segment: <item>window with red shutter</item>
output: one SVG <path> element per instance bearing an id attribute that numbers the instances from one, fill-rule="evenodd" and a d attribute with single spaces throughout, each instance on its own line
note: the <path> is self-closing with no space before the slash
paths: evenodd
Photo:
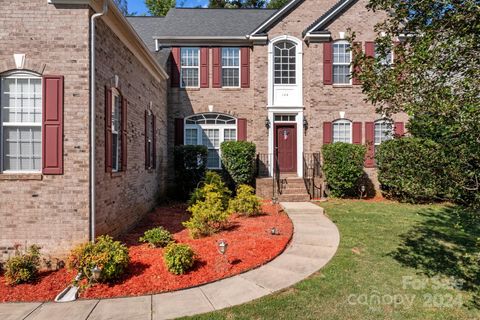
<path id="1" fill-rule="evenodd" d="M 212 48 L 212 84 L 213 88 L 221 88 L 222 85 L 221 80 L 222 79 L 221 74 L 221 48 L 215 47 L 217 48 Z"/>
<path id="2" fill-rule="evenodd" d="M 332 43 L 330 42 L 325 42 L 323 48 L 323 82 L 325 85 L 329 85 L 333 84 L 333 54 Z"/>
<path id="3" fill-rule="evenodd" d="M 361 55 L 362 51 L 362 43 L 360 42 L 354 42 L 353 46 L 353 50 L 354 60 L 357 55 Z M 353 85 L 360 85 L 361 83 L 361 81 L 357 78 L 359 77 L 353 77 L 353 82 L 352 80 Z M 358 75 L 359 74 L 361 70 L 359 66 L 357 66 L 355 67 L 355 71 Z"/>
<path id="4" fill-rule="evenodd" d="M 184 143 L 184 119 L 182 118 L 175 118 L 175 120 L 174 127 L 175 125 L 174 132 L 175 133 L 174 140 L 174 144 L 177 145 L 183 145 Z"/>
<path id="5" fill-rule="evenodd" d="M 119 171 L 126 171 L 127 167 L 127 161 L 128 157 L 127 152 L 127 119 L 127 111 L 128 103 L 126 98 L 122 98 L 121 119 L 121 149 L 120 147 L 121 153 L 121 167 Z"/>
<path id="6" fill-rule="evenodd" d="M 179 87 L 180 85 L 180 51 L 181 51 L 179 47 L 173 47 L 171 53 L 170 61 L 171 63 L 171 86 L 174 87 Z"/>
<path id="7" fill-rule="evenodd" d="M 112 172 L 112 89 L 105 87 L 105 168 L 106 172 Z"/>
<path id="8" fill-rule="evenodd" d="M 333 129 L 332 122 L 323 122 L 323 144 L 328 144 L 332 143 L 332 139 Z"/>
<path id="9" fill-rule="evenodd" d="M 203 88 L 208 88 L 209 86 L 209 48 L 201 48 L 200 51 L 200 87 Z"/>
<path id="10" fill-rule="evenodd" d="M 241 87 L 244 88 L 249 88 L 250 86 L 250 48 L 246 47 L 242 47 L 244 48 L 241 48 Z"/>
<path id="11" fill-rule="evenodd" d="M 364 164 L 365 167 L 374 167 L 375 165 L 374 152 L 375 148 L 374 143 L 374 122 L 365 122 L 365 143 L 367 148 L 366 157 Z"/>
<path id="12" fill-rule="evenodd" d="M 353 122 L 353 126 L 352 143 L 355 144 L 362 144 L 362 123 L 360 122 Z"/>
<path id="13" fill-rule="evenodd" d="M 237 140 L 240 141 L 246 141 L 247 139 L 247 119 L 243 118 L 239 118 L 237 121 Z"/>

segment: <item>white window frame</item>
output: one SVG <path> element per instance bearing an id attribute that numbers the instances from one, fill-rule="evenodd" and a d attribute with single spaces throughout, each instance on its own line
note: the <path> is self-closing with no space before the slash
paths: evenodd
<path id="1" fill-rule="evenodd" d="M 351 78 L 352 70 L 352 50 L 351 46 L 349 42 L 344 40 L 340 40 L 333 43 L 332 54 L 332 76 L 333 84 L 336 85 L 352 85 L 353 81 L 352 76 Z M 340 63 L 339 62 L 335 62 L 335 46 L 338 45 L 348 45 L 349 49 L 349 54 L 350 58 L 348 63 L 344 62 Z M 349 70 L 348 74 L 349 80 L 348 82 L 344 83 L 335 82 L 335 66 L 349 66 Z"/>
<path id="2" fill-rule="evenodd" d="M 43 135 L 42 129 L 43 119 L 43 82 L 41 76 L 35 73 L 21 70 L 23 71 L 16 70 L 11 72 L 0 75 L 0 90 L 3 90 L 1 84 L 4 79 L 33 79 L 40 80 L 41 85 L 40 90 L 40 99 L 41 103 L 40 112 L 41 117 L 42 117 L 40 122 L 3 122 L 3 112 L 4 108 L 3 104 L 1 100 L 1 96 L 4 91 L 0 92 L 0 173 L 16 174 L 17 173 L 21 174 L 28 173 L 42 173 L 42 163 L 43 143 L 42 139 Z M 4 163 L 5 159 L 4 154 L 4 127 L 36 127 L 40 128 L 40 166 L 38 170 L 5 170 L 4 168 L 5 164 Z M 20 148 L 21 147 L 17 146 L 17 152 L 20 153 Z"/>
<path id="3" fill-rule="evenodd" d="M 210 150 L 218 150 L 219 158 L 219 167 L 206 167 L 209 169 L 221 169 L 221 146 L 222 142 L 227 141 L 237 141 L 238 139 L 237 119 L 231 116 L 220 114 L 217 115 L 227 116 L 233 119 L 235 119 L 235 123 L 227 124 L 198 124 L 186 123 L 190 117 L 184 120 L 184 145 L 192 145 L 187 142 L 187 136 L 186 131 L 194 129 L 197 133 L 197 137 L 196 145 L 203 145 L 203 130 L 214 129 L 219 130 L 219 142 L 218 147 L 208 148 Z M 235 140 L 225 140 L 225 129 L 235 129 Z M 192 116 L 197 116 L 200 114 L 196 114 Z"/>
<path id="4" fill-rule="evenodd" d="M 273 45 L 273 84 L 276 86 L 296 86 L 298 82 L 298 63 L 299 63 L 297 55 L 297 43 L 289 39 L 281 39 L 274 42 Z M 295 72 L 294 83 L 283 83 L 283 81 L 276 83 L 277 78 L 275 75 L 277 65 L 282 65 L 284 62 L 276 63 L 275 60 L 276 57 L 275 52 L 277 45 L 281 43 L 289 43 L 293 45 L 293 48 L 290 49 L 289 50 L 293 49 L 294 53 L 292 54 L 295 59 L 295 68 L 292 70 Z M 283 70 L 282 68 L 279 70 L 280 74 L 280 80 L 284 79 L 283 78 Z M 291 69 L 290 68 L 291 63 L 287 62 L 289 67 L 287 71 L 290 74 Z M 289 76 L 286 78 L 290 79 L 293 78 Z"/>
<path id="5" fill-rule="evenodd" d="M 122 151 L 122 125 L 123 127 L 122 118 L 122 111 L 123 113 L 122 107 L 124 107 L 122 104 L 122 97 L 120 93 L 116 88 L 112 88 L 111 93 L 112 94 L 111 101 L 111 110 L 112 112 L 111 117 L 112 121 L 111 125 L 112 137 L 112 172 L 120 172 L 123 170 L 121 161 Z M 115 110 L 115 98 L 118 98 L 120 106 L 119 110 L 118 119 L 119 124 L 118 131 L 115 128 L 114 122 L 115 116 L 114 118 Z M 117 137 L 117 141 L 116 146 L 117 146 L 116 157 L 113 156 L 113 148 L 115 144 L 114 141 L 114 135 L 118 136 Z"/>
<path id="6" fill-rule="evenodd" d="M 374 144 L 375 150 L 377 146 L 386 141 L 393 139 L 394 133 L 394 124 L 392 121 L 385 119 L 379 119 L 374 122 Z M 377 142 L 377 138 L 376 134 L 377 132 L 376 128 L 377 124 L 381 124 L 383 130 L 383 127 L 383 125 L 390 124 L 391 128 L 390 129 L 390 136 L 386 139 L 382 139 L 382 136 L 380 136 L 380 142 Z M 384 132 L 382 129 L 381 133 L 382 132 Z M 387 137 L 386 135 L 383 137 Z"/>
<path id="7" fill-rule="evenodd" d="M 332 141 L 333 143 L 338 142 L 350 143 L 351 144 L 353 140 L 353 128 L 352 121 L 345 119 L 338 119 L 340 120 L 333 121 L 332 124 Z M 335 125 L 340 125 L 338 124 L 346 125 L 344 124 L 348 124 L 350 129 L 349 141 L 348 142 L 344 141 L 335 141 Z"/>
<path id="8" fill-rule="evenodd" d="M 196 47 L 184 47 L 180 48 L 180 87 L 183 88 L 200 88 L 200 63 L 201 65 L 200 58 L 200 48 Z M 197 59 L 198 63 L 197 66 L 184 66 L 182 63 L 182 54 L 183 50 L 193 50 L 191 49 L 197 50 Z M 197 86 L 184 86 L 183 81 L 183 70 L 185 69 L 196 69 L 198 70 L 197 75 Z"/>
<path id="9" fill-rule="evenodd" d="M 222 88 L 240 88 L 241 86 L 241 49 L 238 47 L 223 47 L 225 48 L 221 48 L 221 54 L 222 52 L 221 59 L 222 76 L 221 78 L 222 84 Z M 238 69 L 238 85 L 236 86 L 224 86 L 223 83 L 223 69 Z M 223 63 L 223 49 L 236 49 L 238 52 L 238 66 L 224 66 Z"/>

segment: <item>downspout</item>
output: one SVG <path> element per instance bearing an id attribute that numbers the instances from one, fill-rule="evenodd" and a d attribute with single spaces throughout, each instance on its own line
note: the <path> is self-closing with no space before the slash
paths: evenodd
<path id="1" fill-rule="evenodd" d="M 91 40 L 90 48 L 91 52 L 90 53 L 90 241 L 95 242 L 95 200 L 95 176 L 96 174 L 95 167 L 96 149 L 95 151 L 96 133 L 96 123 L 95 119 L 96 115 L 96 88 L 95 79 L 96 75 L 95 70 L 95 20 L 108 13 L 108 0 L 104 0 L 103 12 L 96 13 L 91 16 L 90 31 L 90 42 Z"/>

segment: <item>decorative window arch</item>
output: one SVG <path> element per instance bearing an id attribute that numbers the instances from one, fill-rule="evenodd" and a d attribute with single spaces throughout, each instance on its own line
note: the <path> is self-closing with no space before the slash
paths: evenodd
<path id="1" fill-rule="evenodd" d="M 379 119 L 374 122 L 374 141 L 375 149 L 383 142 L 389 140 L 393 138 L 393 132 L 394 128 L 393 123 L 391 120 L 385 119 Z"/>
<path id="2" fill-rule="evenodd" d="M 333 84 L 352 84 L 351 74 L 351 70 L 352 52 L 349 42 L 345 40 L 341 40 L 333 43 Z"/>
<path id="3" fill-rule="evenodd" d="M 208 148 L 207 167 L 211 169 L 221 169 L 221 153 L 220 146 L 223 141 L 236 141 L 238 133 L 237 130 L 237 119 L 229 115 L 217 113 L 200 113 L 185 118 L 184 135 L 184 144 L 189 145 L 203 145 Z"/>
<path id="4" fill-rule="evenodd" d="M 344 119 L 338 119 L 340 120 L 333 121 L 332 126 L 333 133 L 332 134 L 334 144 L 335 142 L 339 142 L 352 143 L 352 123 L 350 120 Z"/>
<path id="5" fill-rule="evenodd" d="M 296 65 L 297 63 L 296 58 L 297 52 L 296 43 L 290 40 L 286 39 L 284 40 L 280 40 L 273 43 L 274 65 L 273 64 L 274 72 L 274 84 L 296 84 Z"/>
<path id="6" fill-rule="evenodd" d="M 5 172 L 40 172 L 42 168 L 42 76 L 31 71 L 15 70 L 0 75 L 0 146 L 2 151 L 0 155 L 0 171 Z"/>

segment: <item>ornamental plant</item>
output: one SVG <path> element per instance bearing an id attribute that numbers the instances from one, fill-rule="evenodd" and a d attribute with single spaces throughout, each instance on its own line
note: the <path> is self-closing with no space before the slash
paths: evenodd
<path id="1" fill-rule="evenodd" d="M 188 244 L 182 244 L 170 243 L 165 249 L 164 257 L 164 261 L 168 271 L 174 274 L 178 275 L 186 273 L 190 269 L 191 269 L 195 262 L 196 256 L 194 252 Z"/>
<path id="2" fill-rule="evenodd" d="M 191 206 L 195 204 L 200 201 L 205 201 L 206 196 L 206 192 L 211 191 L 217 192 L 221 195 L 222 206 L 224 210 L 228 207 L 228 203 L 231 195 L 231 191 L 227 187 L 219 174 L 213 171 L 207 171 L 204 178 L 200 184 L 192 193 L 188 202 L 189 205 Z M 204 187 L 207 185 L 211 186 L 207 189 Z"/>
<path id="3" fill-rule="evenodd" d="M 248 185 L 240 185 L 237 189 L 237 194 L 235 198 L 230 200 L 228 212 L 233 213 L 237 213 L 241 215 L 252 216 L 257 215 L 261 213 L 261 205 L 260 198 L 256 196 L 254 188 Z"/>
<path id="4" fill-rule="evenodd" d="M 336 197 L 356 196 L 358 183 L 363 174 L 363 166 L 366 150 L 365 146 L 340 142 L 337 142 L 332 144 L 325 144 L 322 149 L 324 162 L 323 169 L 331 196 Z"/>
<path id="5" fill-rule="evenodd" d="M 158 227 L 146 231 L 144 232 L 144 236 L 139 238 L 140 243 L 141 242 L 148 243 L 153 247 L 164 247 L 166 246 L 173 240 L 170 232 L 162 227 Z"/>
<path id="6" fill-rule="evenodd" d="M 177 195 L 185 199 L 198 185 L 204 178 L 206 170 L 207 156 L 207 149 L 205 146 L 195 145 L 184 145 L 180 146 L 175 146 L 174 151 L 174 165 L 177 189 Z"/>
<path id="7" fill-rule="evenodd" d="M 38 272 L 40 264 L 40 247 L 35 245 L 31 245 L 25 253 L 20 253 L 18 249 L 16 251 L 16 255 L 12 257 L 7 260 L 4 267 L 5 271 L 5 276 L 7 284 L 11 285 L 15 285 L 23 283 L 27 283 L 32 281 L 36 279 Z"/>
<path id="8" fill-rule="evenodd" d="M 218 232 L 224 228 L 228 220 L 229 214 L 225 209 L 224 200 L 224 196 L 222 193 L 218 192 L 216 186 L 212 184 L 206 184 L 203 188 L 204 199 L 197 202 L 189 207 L 188 207 L 187 211 L 191 212 L 191 218 L 183 224 L 189 231 L 192 238 L 197 238 L 210 235 Z"/>
<path id="9" fill-rule="evenodd" d="M 241 184 L 251 184 L 253 181 L 255 173 L 255 167 L 256 147 L 254 143 L 245 141 L 226 141 L 221 144 L 222 164 L 223 168 L 228 176 L 233 180 L 235 186 L 239 186 Z"/>
<path id="10" fill-rule="evenodd" d="M 69 269 L 74 269 L 81 273 L 90 280 L 92 280 L 92 274 L 91 270 L 96 267 L 100 268 L 101 270 L 100 282 L 110 282 L 120 278 L 127 269 L 130 259 L 128 253 L 128 248 L 123 244 L 118 241 L 114 241 L 112 237 L 107 235 L 98 237 L 95 243 L 88 243 L 82 244 L 73 249 L 68 259 L 68 265 Z"/>

